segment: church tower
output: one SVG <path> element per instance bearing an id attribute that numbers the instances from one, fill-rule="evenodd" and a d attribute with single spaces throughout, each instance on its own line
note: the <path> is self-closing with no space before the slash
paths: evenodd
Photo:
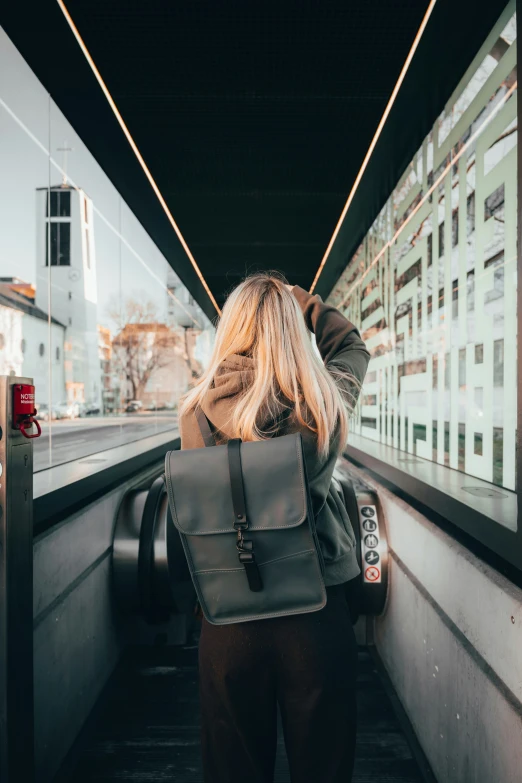
<path id="1" fill-rule="evenodd" d="M 92 202 L 82 190 L 65 184 L 37 190 L 37 278 L 36 305 L 53 316 L 66 326 L 65 351 L 65 380 L 67 401 L 83 402 L 101 404 L 101 373 L 98 349 L 96 259 Z"/>

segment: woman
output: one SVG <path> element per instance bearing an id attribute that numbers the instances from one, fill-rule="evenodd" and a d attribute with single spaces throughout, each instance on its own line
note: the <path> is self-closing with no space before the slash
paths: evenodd
<path id="1" fill-rule="evenodd" d="M 357 650 L 346 598 L 346 584 L 359 574 L 354 548 L 354 537 L 346 511 L 330 488 L 335 463 L 347 436 L 348 412 L 356 400 L 370 356 L 354 325 L 339 312 L 297 286 L 289 286 L 276 274 L 260 273 L 247 278 L 230 295 L 223 309 L 210 364 L 195 388 L 184 397 L 180 411 L 181 448 L 186 449 L 204 447 L 194 412 L 199 404 L 209 420 L 218 444 L 237 437 L 250 441 L 301 431 L 318 535 L 325 562 L 326 606 L 318 612 L 218 626 L 203 620 L 199 649 L 202 755 L 206 783 L 272 783 L 277 741 L 277 703 L 280 709 L 292 783 L 347 783 L 351 779 L 355 744 L 356 716 L 355 689 Z M 314 333 L 321 360 L 315 350 L 308 330 Z"/>

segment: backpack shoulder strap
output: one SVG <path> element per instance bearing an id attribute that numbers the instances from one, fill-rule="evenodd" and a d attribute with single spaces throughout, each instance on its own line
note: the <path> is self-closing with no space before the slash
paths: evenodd
<path id="1" fill-rule="evenodd" d="M 215 446 L 216 442 L 210 427 L 209 421 L 201 408 L 199 407 L 195 408 L 195 413 L 198 424 L 204 443 L 205 447 Z"/>

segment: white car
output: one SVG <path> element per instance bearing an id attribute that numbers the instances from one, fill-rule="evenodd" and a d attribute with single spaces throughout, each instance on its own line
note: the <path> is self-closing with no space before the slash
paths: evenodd
<path id="1" fill-rule="evenodd" d="M 67 418 L 71 419 L 79 417 L 80 413 L 80 405 L 76 402 L 61 402 L 56 406 L 56 410 L 59 418 Z"/>

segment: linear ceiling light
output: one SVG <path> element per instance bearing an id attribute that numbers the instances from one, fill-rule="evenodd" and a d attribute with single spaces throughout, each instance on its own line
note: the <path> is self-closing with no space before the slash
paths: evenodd
<path id="1" fill-rule="evenodd" d="M 128 129 L 102 77 L 89 52 L 63 1 L 64 0 L 56 0 L 67 21 L 109 104 L 133 151 L 178 238 L 188 257 L 195 271 L 218 314 L 222 313 L 206 281 L 186 242 L 163 196 Z"/>
<path id="2" fill-rule="evenodd" d="M 312 294 L 329 256 L 336 239 L 359 185 L 392 107 L 409 67 L 437 0 L 431 0 L 422 21 L 386 107 L 370 145 L 351 190 L 322 260 L 310 289 Z"/>

